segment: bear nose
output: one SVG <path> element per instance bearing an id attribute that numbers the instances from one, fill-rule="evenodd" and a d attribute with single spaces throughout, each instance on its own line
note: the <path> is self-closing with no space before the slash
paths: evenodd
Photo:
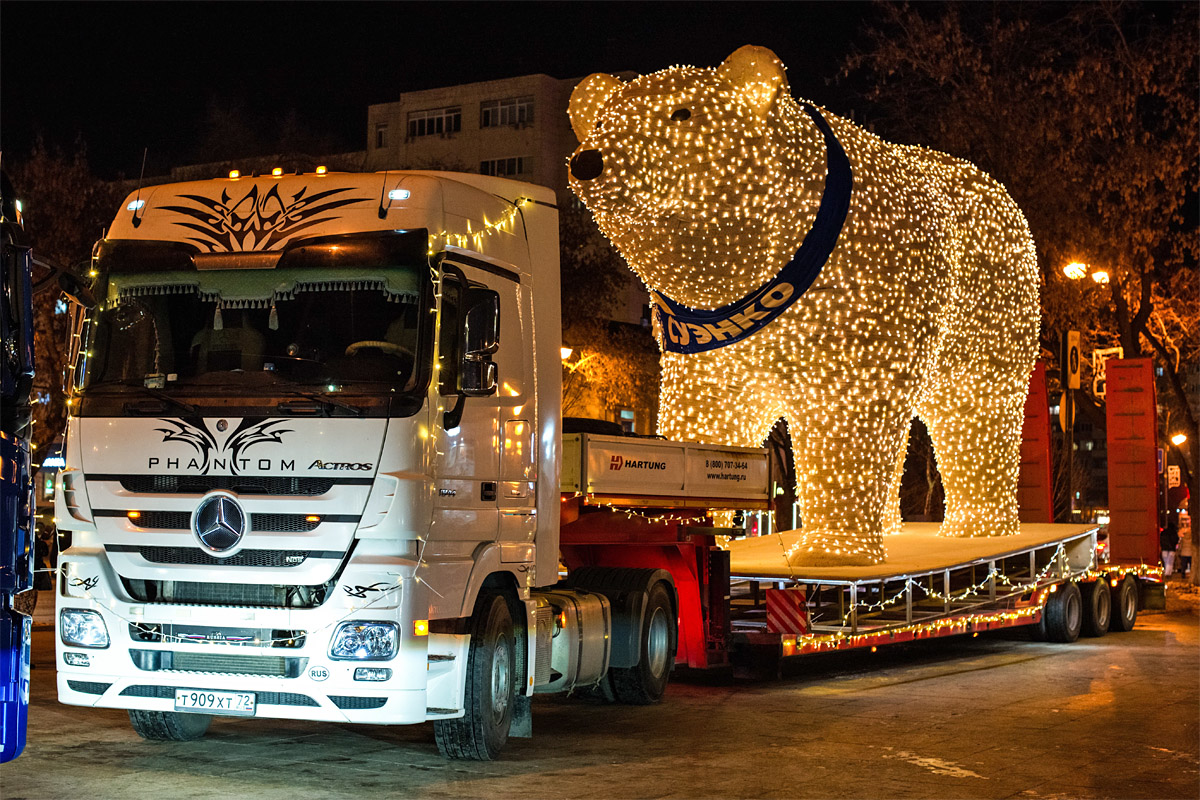
<path id="1" fill-rule="evenodd" d="M 589 181 L 601 175 L 603 171 L 603 159 L 599 150 L 585 150 L 578 153 L 571 159 L 570 168 L 572 176 L 579 180 Z"/>

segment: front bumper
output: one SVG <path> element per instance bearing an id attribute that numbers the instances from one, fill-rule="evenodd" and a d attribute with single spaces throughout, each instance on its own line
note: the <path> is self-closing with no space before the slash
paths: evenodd
<path id="1" fill-rule="evenodd" d="M 442 666 L 458 669 L 465 659 L 439 657 L 434 670 L 429 659 L 429 636 L 415 635 L 412 620 L 428 616 L 423 584 L 413 580 L 414 562 L 372 557 L 357 565 L 352 559 L 326 602 L 315 608 L 261 608 L 139 603 L 128 598 L 101 550 L 64 553 L 64 563 L 69 562 L 60 583 L 59 612 L 70 607 L 98 611 L 108 629 L 109 645 L 101 650 L 64 645 L 60 629 L 56 639 L 59 701 L 65 704 L 109 708 L 175 711 L 175 689 L 255 693 L 257 717 L 379 724 L 409 724 L 462 715 L 458 707 L 429 709 L 426 690 L 431 680 L 455 681 Z M 392 621 L 401 626 L 397 655 L 385 661 L 342 661 L 329 657 L 330 639 L 339 623 L 350 620 Z M 354 680 L 356 668 L 381 667 L 392 670 L 386 681 Z M 255 632 L 252 643 L 238 644 L 214 640 L 228 631 Z M 182 628 L 212 632 L 205 641 L 189 641 L 168 632 Z"/>

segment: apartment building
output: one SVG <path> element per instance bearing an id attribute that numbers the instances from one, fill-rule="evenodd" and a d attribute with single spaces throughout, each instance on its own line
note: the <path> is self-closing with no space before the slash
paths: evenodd
<path id="1" fill-rule="evenodd" d="M 561 204 L 572 201 L 566 178 L 566 160 L 577 144 L 566 112 L 570 94 L 578 79 L 558 79 L 542 74 L 402 93 L 397 101 L 368 106 L 366 169 L 371 171 L 406 168 L 437 168 L 509 177 L 554 188 Z"/>

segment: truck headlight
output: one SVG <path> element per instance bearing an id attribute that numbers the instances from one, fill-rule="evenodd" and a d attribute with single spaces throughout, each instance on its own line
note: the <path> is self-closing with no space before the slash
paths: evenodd
<path id="1" fill-rule="evenodd" d="M 99 613 L 93 610 L 75 609 L 64 609 L 60 614 L 60 635 L 63 643 L 72 646 L 97 649 L 103 649 L 109 647 L 109 635 L 103 619 Z"/>
<path id="2" fill-rule="evenodd" d="M 351 621 L 341 624 L 336 628 L 331 641 L 330 657 L 337 660 L 388 660 L 396 655 L 399 637 L 398 625 L 392 622 L 370 621 Z"/>

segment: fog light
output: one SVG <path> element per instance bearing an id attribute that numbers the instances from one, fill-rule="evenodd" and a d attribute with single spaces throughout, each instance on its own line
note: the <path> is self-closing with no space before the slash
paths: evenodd
<path id="1" fill-rule="evenodd" d="M 63 654 L 65 663 L 71 666 L 82 667 L 86 667 L 90 666 L 90 660 L 88 654 L 68 652 Z"/>
<path id="2" fill-rule="evenodd" d="M 64 609 L 60 615 L 60 637 L 65 645 L 99 649 L 107 648 L 109 644 L 109 635 L 105 624 L 99 613 L 91 610 L 75 609 Z"/>
<path id="3" fill-rule="evenodd" d="M 353 675 L 354 681 L 386 681 L 391 678 L 392 672 L 391 668 L 356 668 Z"/>
<path id="4" fill-rule="evenodd" d="M 351 621 L 338 626 L 333 635 L 330 650 L 331 658 L 339 660 L 388 660 L 396 655 L 399 636 L 398 626 L 391 622 L 369 621 Z"/>

